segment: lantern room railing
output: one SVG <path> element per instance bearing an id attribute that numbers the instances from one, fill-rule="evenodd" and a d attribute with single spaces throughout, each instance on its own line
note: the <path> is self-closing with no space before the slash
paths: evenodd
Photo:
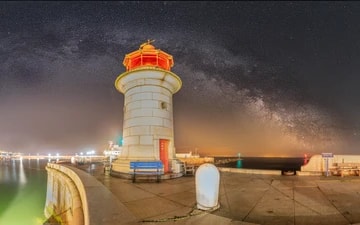
<path id="1" fill-rule="evenodd" d="M 144 66 L 149 67 L 153 67 L 160 68 L 166 70 L 170 70 L 174 63 L 173 61 L 173 57 L 170 55 L 159 49 L 155 49 L 155 48 L 151 43 L 149 39 L 148 42 L 141 45 L 139 49 L 139 50 L 130 53 L 126 55 L 123 63 L 126 68 L 127 71 L 133 70 L 133 69 Z"/>

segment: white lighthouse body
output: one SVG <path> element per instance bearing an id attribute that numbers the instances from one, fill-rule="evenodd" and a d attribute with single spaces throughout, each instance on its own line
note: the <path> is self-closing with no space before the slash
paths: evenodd
<path id="1" fill-rule="evenodd" d="M 165 173 L 173 173 L 175 168 L 173 168 L 176 160 L 175 155 L 173 123 L 173 106 L 172 95 L 180 89 L 182 84 L 181 79 L 169 70 L 173 65 L 173 61 L 172 56 L 156 48 L 148 42 L 140 46 L 140 49 L 125 56 L 124 65 L 127 70 L 116 79 L 115 86 L 118 91 L 124 94 L 125 99 L 124 103 L 123 140 L 122 152 L 118 159 L 112 164 L 112 170 L 116 173 L 129 173 L 129 161 L 162 161 Z"/>

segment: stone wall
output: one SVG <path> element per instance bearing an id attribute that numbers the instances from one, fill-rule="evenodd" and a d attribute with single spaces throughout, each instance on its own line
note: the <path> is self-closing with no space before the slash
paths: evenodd
<path id="1" fill-rule="evenodd" d="M 246 174 L 250 174 L 267 175 L 282 175 L 282 171 L 280 170 L 268 170 L 256 169 L 252 169 L 234 168 L 230 168 L 218 167 L 219 171 L 224 172 L 239 173 Z"/>
<path id="2" fill-rule="evenodd" d="M 89 219 L 87 202 L 85 190 L 83 185 L 81 181 L 74 171 L 64 166 L 57 164 L 53 164 L 49 163 L 46 168 L 48 172 L 47 191 L 46 198 L 46 202 L 45 206 L 44 213 L 46 217 L 53 217 L 59 221 L 63 224 L 72 225 L 80 225 L 89 224 Z"/>
<path id="3" fill-rule="evenodd" d="M 61 220 L 61 225 L 103 225 L 126 224 L 133 224 L 136 219 L 134 215 L 101 183 L 96 178 L 85 172 L 71 166 L 48 163 L 46 168 L 48 172 L 48 177 L 47 192 L 45 210 L 45 215 L 48 217 L 53 217 Z"/>
<path id="4" fill-rule="evenodd" d="M 197 158 L 178 158 L 179 161 L 180 159 L 180 161 L 190 165 L 200 166 L 201 164 L 208 163 L 214 163 L 214 158 L 212 157 L 201 157 Z"/>

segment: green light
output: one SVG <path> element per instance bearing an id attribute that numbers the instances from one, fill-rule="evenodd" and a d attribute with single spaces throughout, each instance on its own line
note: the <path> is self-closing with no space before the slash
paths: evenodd
<path id="1" fill-rule="evenodd" d="M 241 160 L 237 160 L 237 166 L 236 167 L 238 168 L 242 168 L 242 160 L 240 159 Z"/>

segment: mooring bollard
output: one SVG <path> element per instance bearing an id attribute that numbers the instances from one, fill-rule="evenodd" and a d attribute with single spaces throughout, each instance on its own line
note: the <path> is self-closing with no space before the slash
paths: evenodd
<path id="1" fill-rule="evenodd" d="M 219 208 L 220 206 L 218 202 L 219 188 L 220 177 L 218 169 L 214 165 L 209 163 L 205 163 L 200 166 L 196 171 L 195 177 L 196 185 L 196 192 L 197 208 L 203 210 L 214 210 Z"/>

